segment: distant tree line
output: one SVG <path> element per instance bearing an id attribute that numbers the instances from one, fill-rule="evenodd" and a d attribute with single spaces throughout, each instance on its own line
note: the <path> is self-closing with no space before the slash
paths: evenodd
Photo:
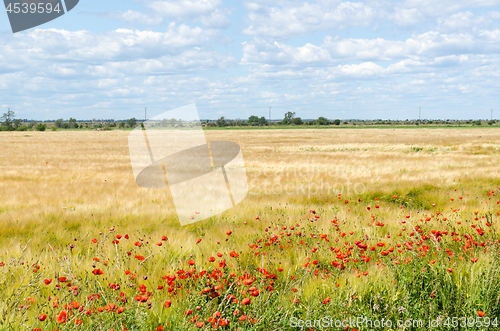
<path id="1" fill-rule="evenodd" d="M 241 127 L 250 126 L 265 126 L 276 125 L 283 126 L 306 125 L 340 125 L 342 120 L 338 119 L 331 121 L 324 117 L 319 117 L 318 119 L 314 120 L 303 121 L 300 117 L 296 117 L 295 112 L 286 112 L 282 121 L 269 121 L 264 117 L 260 117 L 253 115 L 248 118 L 248 120 L 237 119 L 233 120 L 229 120 L 224 117 L 219 118 L 215 121 L 211 121 L 207 120 L 204 124 L 205 127 L 226 127 L 243 126 Z"/>
<path id="2" fill-rule="evenodd" d="M 238 119 L 228 119 L 221 117 L 215 121 L 211 120 L 206 120 L 202 122 L 202 127 L 253 127 L 276 126 L 338 126 L 342 125 L 353 126 L 384 126 L 388 125 L 399 126 L 418 125 L 471 126 L 492 125 L 498 122 L 494 120 L 408 120 L 383 120 L 379 119 L 373 120 L 339 120 L 341 119 L 330 120 L 324 117 L 320 117 L 314 120 L 304 120 L 300 117 L 297 117 L 295 112 L 287 112 L 281 121 L 269 121 L 264 116 L 260 117 L 253 115 L 246 120 Z M 89 120 L 77 120 L 71 117 L 67 122 L 63 119 L 39 121 L 15 118 L 15 113 L 9 110 L 0 117 L 0 131 L 45 131 L 49 129 L 54 131 L 59 130 L 75 130 L 79 129 L 96 130 L 130 129 L 134 128 L 139 124 L 144 127 L 143 121 L 132 118 L 125 120 L 116 121 L 112 119 L 100 120 L 95 119 Z M 159 128 L 192 126 L 194 124 L 171 118 L 151 123 L 151 127 L 161 127 Z"/>
<path id="3" fill-rule="evenodd" d="M 133 128 L 137 126 L 138 122 L 135 118 L 117 122 L 113 120 L 97 120 L 95 119 L 87 121 L 79 121 L 74 118 L 70 118 L 67 122 L 63 119 L 39 121 L 33 120 L 19 119 L 15 118 L 15 112 L 9 110 L 0 117 L 0 131 L 45 131 L 48 129 L 55 131 L 61 129 L 78 129 L 111 130 L 115 128 Z"/>

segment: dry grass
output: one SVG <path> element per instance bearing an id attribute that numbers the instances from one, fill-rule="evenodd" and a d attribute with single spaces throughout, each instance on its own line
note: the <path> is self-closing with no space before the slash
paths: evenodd
<path id="1" fill-rule="evenodd" d="M 206 131 L 207 140 L 225 140 L 237 142 L 241 146 L 247 167 L 250 195 L 238 206 L 211 221 L 204 222 L 203 226 L 218 227 L 214 222 L 250 218 L 271 206 L 287 205 L 288 210 L 313 207 L 314 202 L 324 204 L 332 193 L 351 193 L 351 198 L 373 193 L 412 189 L 432 185 L 440 187 L 462 187 L 478 195 L 483 188 L 482 184 L 498 183 L 500 158 L 500 129 L 417 129 L 413 130 L 373 129 L 355 130 L 292 130 Z M 0 231 L 2 250 L 8 250 L 14 243 L 25 242 L 29 237 L 36 243 L 43 243 L 50 239 L 63 240 L 61 229 L 66 228 L 69 233 L 74 229 L 95 232 L 109 226 L 123 225 L 132 231 L 150 234 L 169 228 L 176 231 L 193 231 L 194 227 L 179 229 L 168 190 L 144 189 L 135 184 L 130 165 L 127 142 L 128 131 L 85 132 L 54 132 L 2 133 L 0 168 L 0 221 L 4 225 Z"/>
<path id="2" fill-rule="evenodd" d="M 448 214 L 453 227 L 470 229 L 468 222 L 458 226 L 457 220 L 470 218 L 474 210 L 483 214 L 498 212 L 498 206 L 493 203 L 485 204 L 486 192 L 500 186 L 500 129 L 425 129 L 261 130 L 217 130 L 205 132 L 208 140 L 225 140 L 237 142 L 241 146 L 246 165 L 250 192 L 246 199 L 232 209 L 210 219 L 180 228 L 168 189 L 144 189 L 136 185 L 130 164 L 127 141 L 129 131 L 7 132 L 1 132 L 0 164 L 0 262 L 9 263 L 11 258 L 44 265 L 43 278 L 60 274 L 81 276 L 90 270 L 97 249 L 88 247 L 91 240 L 101 231 L 110 237 L 109 228 L 114 227 L 136 239 L 140 237 L 155 243 L 162 235 L 169 235 L 168 246 L 147 248 L 151 253 L 160 254 L 146 271 L 150 279 L 159 279 L 164 273 L 181 268 L 192 255 L 199 265 L 207 264 L 206 258 L 216 252 L 242 251 L 249 266 L 265 265 L 274 267 L 278 261 L 289 272 L 300 274 L 309 250 L 278 251 L 266 258 L 248 253 L 248 243 L 261 236 L 266 227 L 304 223 L 304 232 L 325 233 L 338 236 L 330 222 L 309 223 L 306 214 L 313 208 L 324 219 L 338 218 L 361 239 L 366 235 L 381 241 L 386 234 L 400 232 L 399 220 L 409 213 L 431 214 L 439 210 Z M 120 257 L 114 246 L 108 243 L 98 254 L 119 269 L 134 264 L 128 256 Z M 378 198 L 384 206 L 376 211 L 377 219 L 387 224 L 383 231 L 369 226 L 374 198 Z M 364 286 L 352 273 L 345 273 L 335 280 L 341 283 L 348 279 L 354 287 L 353 293 L 375 290 Z M 318 279 L 304 277 L 302 296 L 317 295 Z M 382 287 L 388 276 L 374 265 L 369 268 L 374 285 Z M 76 246 L 68 256 L 73 266 L 77 265 L 82 270 L 67 270 L 65 259 L 56 254 L 68 254 L 68 246 L 76 241 Z M 227 238 L 225 232 L 229 228 L 235 232 L 226 245 L 215 244 Z M 15 289 L 23 284 L 20 274 L 13 284 Z M 394 203 L 392 195 L 405 198 Z M 196 238 L 203 238 L 203 245 L 196 245 Z M 496 231 L 500 228 L 495 221 L 491 229 Z M 331 260 L 328 249 L 322 257 Z M 427 213 L 434 203 L 439 206 Z M 263 220 L 254 221 L 256 214 Z M 46 249 L 49 243 L 55 251 Z"/>

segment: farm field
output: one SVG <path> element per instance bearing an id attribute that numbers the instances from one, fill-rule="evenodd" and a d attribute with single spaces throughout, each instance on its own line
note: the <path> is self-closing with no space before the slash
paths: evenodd
<path id="1" fill-rule="evenodd" d="M 0 132 L 0 324 L 3 330 L 420 330 L 469 330 L 500 329 L 500 223 L 500 128 L 396 129 L 294 130 L 206 130 L 208 141 L 225 140 L 240 144 L 245 161 L 249 187 L 248 197 L 234 208 L 208 220 L 180 227 L 168 189 L 144 189 L 136 184 L 131 170 L 127 141 L 129 131 Z M 372 325 L 383 320 L 386 324 Z"/>

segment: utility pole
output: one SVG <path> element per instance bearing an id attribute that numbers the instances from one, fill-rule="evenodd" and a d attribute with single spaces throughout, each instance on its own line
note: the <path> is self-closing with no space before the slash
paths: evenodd
<path id="1" fill-rule="evenodd" d="M 419 123 L 421 120 L 421 107 L 419 107 Z"/>
<path id="2" fill-rule="evenodd" d="M 271 121 L 271 108 L 272 108 L 270 105 L 269 110 L 269 121 Z"/>
<path id="3" fill-rule="evenodd" d="M 491 113 L 491 121 L 493 118 L 493 109 L 490 109 Z"/>
<path id="4" fill-rule="evenodd" d="M 147 112 L 147 107 L 145 107 L 145 121 L 144 119 L 145 123 L 147 119 L 147 114 L 146 116 Z"/>

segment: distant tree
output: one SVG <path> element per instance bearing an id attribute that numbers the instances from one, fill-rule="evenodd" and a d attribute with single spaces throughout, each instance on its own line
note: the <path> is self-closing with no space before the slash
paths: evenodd
<path id="1" fill-rule="evenodd" d="M 37 121 L 32 120 L 28 125 L 28 127 L 32 128 L 36 126 L 38 124 Z"/>
<path id="2" fill-rule="evenodd" d="M 258 125 L 261 126 L 267 126 L 268 124 L 268 122 L 266 118 L 264 117 L 260 117 L 257 122 Z"/>
<path id="3" fill-rule="evenodd" d="M 217 126 L 222 127 L 226 127 L 228 124 L 226 120 L 225 121 L 225 117 L 222 116 L 221 118 L 217 119 L 216 124 Z"/>
<path id="4" fill-rule="evenodd" d="M 68 127 L 70 128 L 74 128 L 74 124 L 76 123 L 76 119 L 72 118 L 71 117 L 68 121 Z"/>
<path id="5" fill-rule="evenodd" d="M 122 122 L 119 123 L 119 128 L 124 128 L 126 123 L 122 121 Z"/>
<path id="6" fill-rule="evenodd" d="M 64 121 L 62 118 L 55 121 L 55 126 L 58 128 L 62 128 L 64 125 Z"/>
<path id="7" fill-rule="evenodd" d="M 15 129 L 18 129 L 22 122 L 22 120 L 20 119 L 14 119 L 13 124 Z"/>
<path id="8" fill-rule="evenodd" d="M 249 117 L 248 122 L 249 125 L 258 125 L 258 122 L 259 118 L 257 116 L 253 115 Z"/>
<path id="9" fill-rule="evenodd" d="M 64 123 L 63 126 L 64 129 L 66 129 L 70 128 L 70 124 L 68 123 Z"/>
<path id="10" fill-rule="evenodd" d="M 13 123 L 15 114 L 14 112 L 9 110 L 5 114 L 4 112 L 1 118 L 0 116 L 0 122 L 1 122 L 6 126 L 8 130 L 13 130 Z"/>
<path id="11" fill-rule="evenodd" d="M 40 123 L 38 123 L 35 128 L 38 131 L 45 131 L 46 129 L 46 124 Z"/>
<path id="12" fill-rule="evenodd" d="M 490 120 L 489 122 L 488 120 L 488 125 L 493 125 L 495 122 L 495 120 Z"/>
<path id="13" fill-rule="evenodd" d="M 341 121 L 340 119 L 335 119 L 333 122 L 334 125 L 340 125 Z"/>
<path id="14" fill-rule="evenodd" d="M 316 124 L 319 125 L 329 125 L 330 123 L 330 122 L 327 118 L 323 117 L 319 117 L 316 121 Z M 339 123 L 340 125 L 340 121 L 339 119 Z"/>
<path id="15" fill-rule="evenodd" d="M 135 118 L 136 117 L 129 119 L 127 122 L 127 123 L 130 128 L 134 128 L 137 124 L 137 122 Z"/>
<path id="16" fill-rule="evenodd" d="M 303 123 L 302 119 L 299 117 L 297 117 L 292 120 L 292 124 L 298 125 L 302 125 Z"/>
<path id="17" fill-rule="evenodd" d="M 169 122 L 168 121 L 167 119 L 163 119 L 159 122 L 159 126 L 162 127 L 167 127 Z"/>
<path id="18" fill-rule="evenodd" d="M 285 113 L 283 121 L 280 123 L 287 125 L 287 124 L 291 124 L 293 119 L 295 118 L 295 112 L 289 112 Z"/>

